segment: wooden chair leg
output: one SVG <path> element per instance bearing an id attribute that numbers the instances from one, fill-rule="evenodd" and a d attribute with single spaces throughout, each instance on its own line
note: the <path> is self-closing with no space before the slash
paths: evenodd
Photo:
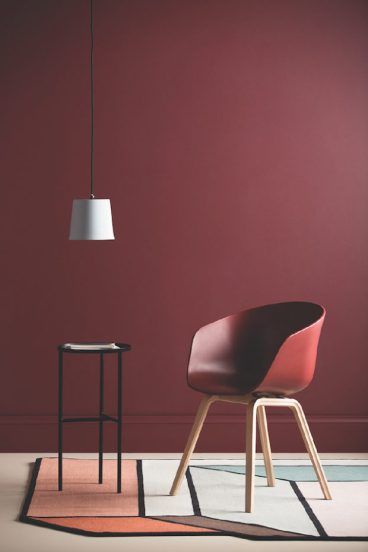
<path id="1" fill-rule="evenodd" d="M 204 396 L 198 408 L 194 423 L 191 430 L 183 455 L 170 491 L 170 495 L 175 495 L 180 487 L 183 478 L 185 474 L 192 454 L 198 439 L 210 405 L 214 400 L 212 396 Z"/>
<path id="2" fill-rule="evenodd" d="M 253 507 L 254 487 L 255 456 L 256 450 L 256 427 L 257 405 L 257 400 L 249 402 L 247 405 L 246 432 L 246 483 L 245 487 L 246 491 L 245 496 L 245 513 L 251 513 Z"/>
<path id="3" fill-rule="evenodd" d="M 272 487 L 275 486 L 275 479 L 272 461 L 271 450 L 268 431 L 266 413 L 265 406 L 259 406 L 257 410 L 257 418 L 260 438 L 261 444 L 264 460 L 265 469 L 266 473 L 268 486 Z"/>
<path id="4" fill-rule="evenodd" d="M 295 404 L 291 407 L 293 411 L 301 434 L 315 471 L 324 496 L 327 501 L 332 499 L 328 485 L 328 483 L 323 470 L 313 438 L 311 433 L 303 410 L 299 402 L 295 401 Z"/>

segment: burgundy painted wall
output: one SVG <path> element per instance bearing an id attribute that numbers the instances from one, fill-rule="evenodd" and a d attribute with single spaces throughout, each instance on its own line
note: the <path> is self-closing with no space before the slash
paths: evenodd
<path id="1" fill-rule="evenodd" d="M 274 301 L 304 299 L 323 303 L 327 311 L 315 380 L 299 397 L 309 418 L 320 450 L 366 450 L 367 403 L 368 262 L 367 258 L 368 142 L 367 108 L 368 88 L 368 3 L 363 1 L 131 0 L 95 0 L 96 195 L 112 199 L 116 242 L 68 242 L 68 229 L 72 198 L 87 196 L 89 184 L 89 16 L 87 0 L 1 0 L 0 145 L 1 218 L 1 329 L 0 446 L 2 450 L 56 450 L 56 344 L 70 340 L 119 339 L 132 343 L 134 349 L 126 356 L 124 378 L 125 450 L 181 450 L 200 396 L 186 387 L 186 362 L 191 336 L 199 326 L 242 308 Z M 97 406 L 98 364 L 68 357 L 66 372 L 66 406 L 70 414 L 95 413 Z M 221 405 L 214 408 L 198 450 L 241 450 L 244 446 L 243 408 Z M 278 414 L 271 418 L 271 437 L 274 450 L 303 450 L 289 417 Z M 68 427 L 65 445 L 72 450 L 97 450 L 95 427 Z M 114 366 L 109 361 L 108 401 L 114 406 Z M 115 448 L 114 436 L 109 429 L 109 449 Z"/>

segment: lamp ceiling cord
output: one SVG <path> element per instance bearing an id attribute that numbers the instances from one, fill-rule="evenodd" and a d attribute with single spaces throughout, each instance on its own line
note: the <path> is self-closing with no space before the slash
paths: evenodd
<path id="1" fill-rule="evenodd" d="M 94 53 L 94 44 L 93 21 L 93 0 L 90 0 L 90 97 L 91 119 L 91 140 L 90 163 L 90 199 L 95 199 L 94 192 L 94 65 L 93 61 Z"/>
<path id="2" fill-rule="evenodd" d="M 71 240 L 115 240 L 113 227 L 110 198 L 96 199 L 94 193 L 94 9 L 94 0 L 84 0 L 85 3 L 89 2 L 90 12 L 90 108 L 90 191 L 88 199 L 73 199 L 69 238 Z"/>

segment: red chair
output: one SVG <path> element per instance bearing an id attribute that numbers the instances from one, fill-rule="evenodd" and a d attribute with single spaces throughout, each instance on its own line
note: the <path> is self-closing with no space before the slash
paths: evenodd
<path id="1" fill-rule="evenodd" d="M 246 310 L 219 320 L 200 328 L 193 338 L 188 368 L 188 385 L 195 390 L 204 393 L 175 478 L 170 492 L 173 496 L 179 488 L 206 417 L 210 405 L 216 401 L 224 401 L 247 404 L 246 437 L 246 491 L 245 512 L 251 512 L 253 506 L 256 439 L 256 418 L 258 423 L 268 485 L 275 486 L 265 407 L 291 407 L 323 492 L 325 499 L 331 499 L 327 481 L 301 405 L 289 396 L 307 387 L 313 378 L 315 367 L 319 337 L 325 316 L 325 310 L 322 306 L 307 302 L 285 302 Z"/>

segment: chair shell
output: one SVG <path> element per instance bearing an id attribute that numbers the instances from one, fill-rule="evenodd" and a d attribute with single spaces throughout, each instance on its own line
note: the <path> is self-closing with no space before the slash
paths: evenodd
<path id="1" fill-rule="evenodd" d="M 257 395 L 286 396 L 293 394 L 307 387 L 313 378 L 316 361 L 318 343 L 325 316 L 325 310 L 322 306 L 308 302 L 285 302 L 245 310 L 218 320 L 199 329 L 193 338 L 187 374 L 188 385 L 198 391 L 211 394 L 235 395 L 249 393 Z"/>

